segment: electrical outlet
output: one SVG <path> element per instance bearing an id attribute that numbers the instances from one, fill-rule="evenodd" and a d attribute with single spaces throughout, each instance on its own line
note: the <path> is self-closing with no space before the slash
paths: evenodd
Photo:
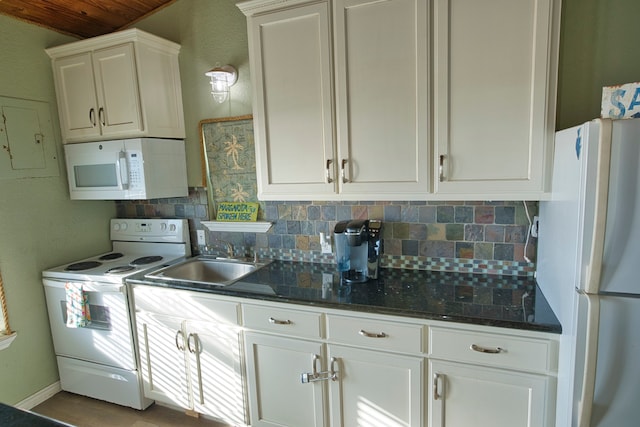
<path id="1" fill-rule="evenodd" d="M 321 232 L 319 234 L 320 238 L 321 252 L 324 253 L 332 253 L 331 239 L 331 235 L 325 235 L 325 233 Z"/>
<path id="2" fill-rule="evenodd" d="M 197 241 L 199 246 L 205 246 L 206 244 L 205 230 L 197 230 Z"/>
<path id="3" fill-rule="evenodd" d="M 539 230 L 539 218 L 538 216 L 534 216 L 532 225 L 531 226 L 531 236 L 535 238 L 539 237 L 538 236 Z"/>

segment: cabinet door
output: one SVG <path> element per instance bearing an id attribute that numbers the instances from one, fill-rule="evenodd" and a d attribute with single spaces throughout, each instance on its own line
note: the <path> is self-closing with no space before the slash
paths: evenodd
<path id="1" fill-rule="evenodd" d="M 325 381 L 302 383 L 300 374 L 313 372 L 313 355 L 319 356 L 318 371 L 325 369 L 323 346 L 321 343 L 249 333 L 245 333 L 245 342 L 247 373 L 247 385 L 249 392 L 251 426 L 297 426 L 320 427 L 325 425 Z"/>
<path id="2" fill-rule="evenodd" d="M 435 167 L 440 170 L 435 185 L 437 193 L 475 195 L 477 199 L 497 197 L 522 199 L 531 195 L 539 197 L 544 189 L 544 165 L 549 160 L 554 129 L 556 66 L 558 35 L 553 19 L 559 2 L 552 0 L 434 0 L 435 58 L 434 108 L 435 122 Z"/>
<path id="3" fill-rule="evenodd" d="M 540 427 L 553 425 L 553 418 L 549 408 L 554 400 L 549 385 L 550 379 L 543 376 L 431 360 L 430 365 L 431 386 L 429 390 L 429 427 Z"/>
<path id="4" fill-rule="evenodd" d="M 423 374 L 423 358 L 405 356 L 369 350 L 363 350 L 333 345 L 329 345 L 329 357 L 336 359 L 330 367 L 337 367 L 337 381 L 329 381 L 331 422 L 331 426 L 386 426 L 421 427 L 423 414 L 422 386 Z"/>
<path id="5" fill-rule="evenodd" d="M 251 18 L 249 22 L 249 44 L 252 75 L 254 87 L 254 118 L 256 133 L 257 173 L 259 198 L 267 200 L 298 199 L 316 199 L 318 195 L 335 195 L 335 170 L 336 160 L 333 154 L 333 124 L 331 58 L 328 3 L 321 2 Z"/>
<path id="6" fill-rule="evenodd" d="M 57 59 L 53 63 L 54 74 L 62 132 L 65 140 L 92 137 L 100 134 L 98 123 L 98 111 L 91 53 L 86 53 Z"/>
<path id="7" fill-rule="evenodd" d="M 336 118 L 338 133 L 338 165 L 344 168 L 344 178 L 340 179 L 340 192 L 361 199 L 367 196 L 389 199 L 425 198 L 429 190 L 430 163 L 429 156 L 430 129 L 429 102 L 430 71 L 428 62 L 430 41 L 428 34 L 429 11 L 428 2 L 423 0 L 337 0 L 335 15 L 337 111 Z"/>
<path id="8" fill-rule="evenodd" d="M 139 91 L 136 67 L 132 42 L 94 51 L 93 56 L 93 63 L 98 101 L 98 121 L 101 127 L 102 134 L 116 137 L 121 134 L 132 135 L 132 131 L 143 131 L 142 124 Z"/>
<path id="9" fill-rule="evenodd" d="M 186 338 L 182 326 L 182 321 L 174 318 L 145 312 L 137 312 L 136 317 L 139 341 L 141 368 L 144 384 L 144 393 L 146 397 L 179 407 L 186 408 L 191 407 L 189 400 L 185 354 Z"/>
<path id="10" fill-rule="evenodd" d="M 189 365 L 192 391 L 195 411 L 214 417 L 232 425 L 246 425 L 246 413 L 244 399 L 239 338 L 237 330 L 215 323 L 187 321 L 187 347 L 189 354 Z"/>

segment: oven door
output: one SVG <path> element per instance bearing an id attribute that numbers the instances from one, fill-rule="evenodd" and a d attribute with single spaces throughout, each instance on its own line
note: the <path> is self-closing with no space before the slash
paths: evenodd
<path id="1" fill-rule="evenodd" d="M 83 289 L 87 296 L 91 318 L 91 322 L 86 327 L 67 327 L 67 321 L 65 281 L 49 279 L 43 279 L 51 329 L 56 355 L 68 357 L 131 370 L 136 369 L 132 331 L 130 324 L 126 287 L 122 284 L 105 284 L 83 283 Z"/>

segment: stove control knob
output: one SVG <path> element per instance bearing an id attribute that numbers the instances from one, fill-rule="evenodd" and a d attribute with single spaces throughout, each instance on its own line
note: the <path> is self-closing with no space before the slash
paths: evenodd
<path id="1" fill-rule="evenodd" d="M 167 224 L 165 223 L 161 223 L 161 229 L 162 231 L 166 231 L 167 227 Z"/>
<path id="2" fill-rule="evenodd" d="M 113 226 L 113 230 L 115 231 L 119 231 L 120 229 L 120 224 L 118 223 L 114 223 Z"/>
<path id="3" fill-rule="evenodd" d="M 170 231 L 174 232 L 175 230 L 176 232 L 176 226 L 175 224 L 171 224 L 170 227 Z"/>
<path id="4" fill-rule="evenodd" d="M 123 222 L 120 227 L 122 227 L 120 228 L 124 231 L 127 230 L 128 226 L 129 225 L 125 222 Z"/>

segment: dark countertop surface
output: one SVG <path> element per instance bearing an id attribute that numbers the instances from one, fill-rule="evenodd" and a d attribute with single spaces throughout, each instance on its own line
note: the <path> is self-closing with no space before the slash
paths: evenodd
<path id="1" fill-rule="evenodd" d="M 356 284 L 342 284 L 333 264 L 326 264 L 276 260 L 263 268 L 231 285 L 221 286 L 148 279 L 141 275 L 127 279 L 127 283 L 134 283 L 191 290 L 254 299 L 390 315 L 546 332 L 561 333 L 561 326 L 533 278 L 403 269 L 381 269 L 377 280 Z M 331 285 L 323 285 L 327 280 L 330 276 Z"/>
<path id="2" fill-rule="evenodd" d="M 0 426 L 5 427 L 73 427 L 69 424 L 63 423 L 44 416 L 20 409 L 1 403 L 0 404 Z"/>

